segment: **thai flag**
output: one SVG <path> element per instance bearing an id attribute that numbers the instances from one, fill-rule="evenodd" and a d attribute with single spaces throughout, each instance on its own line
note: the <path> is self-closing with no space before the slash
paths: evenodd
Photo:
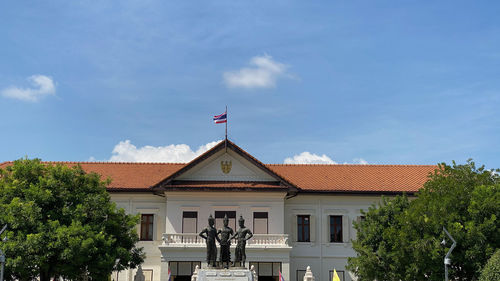
<path id="1" fill-rule="evenodd" d="M 224 113 L 216 116 L 215 115 L 213 119 L 216 124 L 225 123 L 227 123 L 227 112 Z"/>
<path id="2" fill-rule="evenodd" d="M 168 279 L 166 280 L 171 281 L 171 271 L 169 267 L 168 272 Z"/>
<path id="3" fill-rule="evenodd" d="M 279 270 L 279 281 L 285 281 L 284 277 L 283 276 Z"/>

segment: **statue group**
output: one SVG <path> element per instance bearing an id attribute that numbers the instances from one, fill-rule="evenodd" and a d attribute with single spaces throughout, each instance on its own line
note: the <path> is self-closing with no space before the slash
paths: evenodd
<path id="1" fill-rule="evenodd" d="M 209 266 L 216 267 L 217 253 L 216 240 L 220 245 L 220 261 L 223 267 L 229 268 L 231 261 L 231 256 L 230 252 L 231 240 L 236 239 L 237 243 L 235 253 L 235 259 L 233 265 L 241 264 L 239 265 L 244 267 L 246 259 L 245 246 L 246 248 L 246 241 L 253 237 L 252 231 L 244 226 L 245 221 L 241 215 L 238 221 L 239 223 L 239 228 L 235 233 L 232 228 L 228 226 L 229 220 L 226 214 L 223 221 L 224 224 L 222 228 L 218 230 L 214 227 L 215 223 L 215 219 L 210 215 L 208 219 L 208 226 L 199 233 L 199 235 L 206 240 L 207 250 L 207 263 Z"/>

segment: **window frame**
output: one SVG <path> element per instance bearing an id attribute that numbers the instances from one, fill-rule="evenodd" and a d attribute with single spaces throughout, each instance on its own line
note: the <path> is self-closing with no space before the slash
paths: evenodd
<path id="1" fill-rule="evenodd" d="M 329 242 L 332 243 L 344 243 L 343 238 L 343 230 L 344 232 L 343 225 L 343 216 L 341 215 L 329 215 Z M 340 229 L 340 237 L 337 237 L 338 229 L 339 227 Z M 338 225 L 338 221 L 335 219 L 340 219 L 340 223 Z"/>
<path id="2" fill-rule="evenodd" d="M 168 264 L 168 266 L 171 271 L 171 280 L 173 280 L 175 281 L 175 277 L 180 276 L 187 276 L 189 275 L 179 275 L 179 263 L 190 263 L 191 270 L 191 274 L 189 276 L 191 276 L 194 272 L 196 265 L 200 266 L 199 267 L 200 270 L 201 268 L 201 261 L 169 261 Z"/>
<path id="3" fill-rule="evenodd" d="M 253 264 L 254 266 L 255 271 L 259 277 L 260 273 L 260 264 L 263 263 L 271 263 L 271 270 L 272 274 L 271 277 L 277 277 L 280 275 L 274 275 L 275 264 L 279 264 L 279 268 L 278 271 L 282 273 L 282 268 L 283 262 L 269 261 L 253 261 L 248 263 L 248 269 L 250 269 Z M 262 275 L 262 276 L 266 276 L 265 275 Z M 269 276 L 270 275 L 266 275 L 267 276 Z"/>
<path id="4" fill-rule="evenodd" d="M 197 233 L 198 229 L 198 212 L 196 211 L 183 211 L 182 214 L 182 227 L 181 229 L 182 233 L 187 233 L 185 232 L 184 231 L 184 219 L 187 218 L 194 218 L 196 219 L 195 224 L 195 233 Z M 195 215 L 194 217 L 184 216 L 188 213 L 194 213 Z"/>
<path id="5" fill-rule="evenodd" d="M 341 276 L 338 277 L 343 281 L 345 280 L 345 270 L 336 270 L 336 272 L 337 272 L 339 276 L 341 272 Z M 329 280 L 332 280 L 333 278 L 333 272 L 334 272 L 333 270 L 329 270 Z"/>
<path id="6" fill-rule="evenodd" d="M 296 277 L 297 281 L 303 281 L 305 273 L 307 272 L 307 270 L 303 270 L 297 269 L 296 272 Z M 302 278 L 299 277 L 302 275 Z M 303 271 L 303 275 L 302 273 Z"/>
<path id="7" fill-rule="evenodd" d="M 305 215 L 297 215 L 297 222 L 296 220 L 297 226 L 297 242 L 311 242 L 311 215 L 307 214 Z M 307 239 L 305 239 L 306 237 L 305 236 L 306 232 L 305 230 L 305 226 L 307 226 Z M 307 221 L 307 224 L 303 222 Z M 302 221 L 302 223 L 299 222 Z"/>
<path id="8" fill-rule="evenodd" d="M 219 226 L 217 224 L 217 219 L 223 219 L 225 214 L 228 214 L 229 223 L 229 227 L 231 227 L 231 220 L 234 220 L 234 227 L 237 228 L 238 226 L 236 218 L 236 211 L 234 210 L 221 210 L 219 211 L 214 211 L 215 225 L 216 228 L 222 228 L 223 225 Z M 236 231 L 236 229 L 233 229 L 233 231 Z M 222 218 L 221 216 L 222 214 Z M 234 214 L 234 218 L 233 216 Z M 232 215 L 229 215 L 230 214 Z"/>
<path id="9" fill-rule="evenodd" d="M 155 230 L 154 226 L 155 216 L 154 214 L 141 214 L 140 231 L 140 241 L 153 241 L 154 239 L 154 234 Z M 151 233 L 149 233 L 150 228 L 149 227 L 151 224 Z M 144 222 L 144 218 L 149 218 L 145 221 Z M 143 228 L 145 232 L 143 237 Z"/>
<path id="10" fill-rule="evenodd" d="M 269 212 L 257 212 L 253 212 L 253 233 L 256 234 L 269 234 Z M 266 225 L 266 232 L 264 233 L 256 233 L 255 230 L 255 219 L 264 219 L 264 217 L 256 217 L 256 214 L 263 214 L 265 213 Z"/>

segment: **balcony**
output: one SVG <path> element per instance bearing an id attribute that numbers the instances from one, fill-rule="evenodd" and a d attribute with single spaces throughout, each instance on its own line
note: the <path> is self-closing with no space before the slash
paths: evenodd
<path id="1" fill-rule="evenodd" d="M 166 233 L 168 234 L 163 234 L 163 247 L 184 248 L 205 248 L 206 246 L 205 240 L 196 233 L 182 233 L 170 234 Z M 246 248 L 254 248 L 258 249 L 267 248 L 291 248 L 288 244 L 288 234 L 255 234 L 251 239 L 247 241 L 247 245 Z M 236 242 L 233 240 L 231 248 L 235 247 Z"/>

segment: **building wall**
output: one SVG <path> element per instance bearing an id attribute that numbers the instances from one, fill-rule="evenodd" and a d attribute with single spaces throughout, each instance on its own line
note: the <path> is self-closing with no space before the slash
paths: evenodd
<path id="1" fill-rule="evenodd" d="M 198 211 L 198 232 L 207 226 L 207 217 L 215 211 L 232 210 L 236 211 L 237 219 L 241 214 L 246 220 L 246 226 L 253 230 L 253 212 L 269 212 L 269 234 L 288 234 L 291 250 L 253 249 L 247 250 L 248 256 L 247 261 L 283 261 L 283 272 L 286 281 L 299 281 L 306 268 L 310 266 L 317 280 L 326 281 L 331 280 L 330 273 L 333 269 L 343 272 L 345 281 L 353 280 L 345 269 L 347 258 L 355 255 L 351 241 L 356 235 L 353 224 L 361 214 L 361 210 L 366 210 L 372 204 L 380 200 L 381 196 L 352 196 L 331 194 L 299 195 L 287 200 L 285 192 L 167 192 L 165 197 L 150 194 L 138 193 L 112 193 L 112 200 L 120 207 L 124 208 L 127 213 L 154 214 L 154 241 L 139 241 L 139 247 L 144 247 L 147 257 L 142 269 L 153 269 L 153 280 L 159 281 L 162 265 L 159 247 L 162 243 L 162 233 L 182 233 L 182 211 Z M 185 249 L 169 250 L 168 261 L 202 261 L 202 267 L 205 262 L 205 249 Z M 329 238 L 329 215 L 342 215 L 343 243 L 330 243 Z M 297 215 L 310 215 L 311 221 L 311 242 L 297 242 Z M 119 273 L 119 281 L 132 280 L 136 270 L 128 270 Z"/>
<path id="2" fill-rule="evenodd" d="M 285 231 L 290 237 L 290 244 L 292 247 L 290 258 L 291 262 L 290 281 L 302 281 L 301 275 L 309 265 L 317 280 L 327 281 L 331 280 L 330 273 L 334 268 L 338 271 L 344 271 L 345 281 L 351 280 L 349 273 L 345 269 L 348 257 L 355 256 L 351 241 L 356 237 L 356 233 L 353 227 L 353 222 L 360 218 L 361 210 L 367 210 L 374 203 L 380 200 L 381 196 L 351 196 L 331 194 L 305 195 L 301 194 L 285 201 Z M 311 237 L 310 242 L 297 242 L 297 215 L 310 215 L 311 225 L 310 233 Z M 342 229 L 343 243 L 331 243 L 329 239 L 329 216 L 338 215 L 342 216 Z"/>
<path id="3" fill-rule="evenodd" d="M 138 247 L 144 247 L 144 251 L 146 254 L 146 258 L 142 266 L 143 270 L 153 270 L 153 281 L 160 281 L 160 265 L 161 253 L 158 247 L 162 244 L 162 236 L 165 231 L 165 225 L 166 207 L 165 198 L 160 196 L 154 195 L 150 193 L 127 193 L 121 192 L 119 193 L 111 193 L 111 198 L 116 204 L 118 208 L 123 208 L 128 214 L 154 214 L 154 220 L 153 229 L 154 227 L 153 241 L 141 241 L 138 243 Z M 136 270 L 126 270 L 118 273 L 118 281 L 132 281 Z M 117 278 L 116 271 L 112 275 L 112 280 Z M 138 235 L 140 228 L 140 223 L 137 227 Z"/>
<path id="4" fill-rule="evenodd" d="M 182 215 L 183 211 L 198 211 L 198 232 L 208 225 L 208 218 L 210 214 L 213 216 L 215 211 L 236 211 L 236 221 L 241 214 L 245 220 L 245 226 L 253 230 L 253 212 L 268 212 L 268 232 L 271 234 L 279 234 L 284 233 L 284 204 L 285 192 L 166 192 L 167 212 L 165 233 L 182 233 Z"/>

